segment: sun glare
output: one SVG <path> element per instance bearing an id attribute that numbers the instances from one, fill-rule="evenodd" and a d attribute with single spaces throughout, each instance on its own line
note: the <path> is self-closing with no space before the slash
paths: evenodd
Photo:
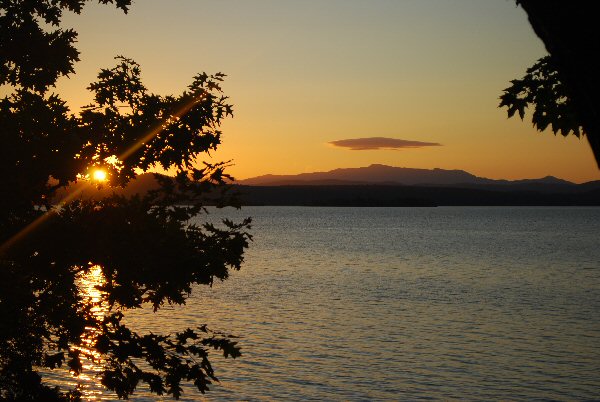
<path id="1" fill-rule="evenodd" d="M 97 169 L 96 171 L 95 169 L 92 175 L 92 176 L 95 181 L 102 182 L 107 180 L 107 172 L 101 169 Z"/>

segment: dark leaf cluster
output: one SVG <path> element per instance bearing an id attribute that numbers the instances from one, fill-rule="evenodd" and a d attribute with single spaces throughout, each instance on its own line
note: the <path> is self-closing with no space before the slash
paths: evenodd
<path id="1" fill-rule="evenodd" d="M 500 107 L 506 107 L 509 118 L 517 114 L 524 119 L 526 109 L 533 108 L 532 119 L 533 126 L 540 131 L 550 127 L 554 134 L 561 133 L 564 137 L 572 133 L 579 138 L 584 133 L 576 109 L 572 101 L 567 95 L 551 56 L 545 56 L 537 61 L 533 66 L 527 69 L 526 74 L 523 78 L 512 80 L 510 87 L 506 88 L 500 98 Z"/>
<path id="2" fill-rule="evenodd" d="M 239 357 L 241 348 L 233 338 L 200 325 L 197 329 L 167 329 L 165 334 L 142 333 L 126 326 L 123 318 L 129 310 L 147 306 L 155 311 L 166 305 L 183 305 L 195 287 L 227 279 L 231 270 L 239 269 L 250 240 L 250 219 L 235 223 L 227 219 L 218 224 L 201 223 L 207 205 L 238 205 L 229 185 L 232 179 L 225 171 L 230 162 L 208 163 L 202 157 L 217 149 L 221 141 L 220 123 L 234 112 L 221 88 L 225 74 L 197 74 L 183 94 L 163 96 L 149 92 L 142 82 L 141 68 L 135 61 L 119 55 L 116 66 L 100 70 L 97 80 L 88 86 L 95 100 L 75 116 L 59 96 L 49 91 L 59 77 L 72 73 L 79 54 L 75 48 L 76 32 L 59 28 L 63 11 L 82 12 L 87 0 L 0 0 L 0 84 L 10 87 L 10 93 L 0 100 L 0 160 L 5 190 L 0 198 L 0 400 L 77 400 L 81 395 L 78 389 L 64 390 L 46 384 L 40 370 L 68 370 L 75 376 L 82 372 L 86 358 L 103 366 L 100 382 L 122 399 L 131 395 L 139 384 L 145 384 L 153 393 L 180 397 L 183 382 L 191 382 L 203 393 L 217 378 L 209 360 L 209 352 L 216 349 L 226 357 Z M 89 172 L 100 167 L 109 175 L 103 186 L 124 186 L 141 173 L 163 168 L 171 176 L 157 175 L 158 189 L 131 198 L 113 194 L 103 198 L 83 198 L 81 189 L 94 187 Z M 95 288 L 102 297 L 93 302 L 82 289 L 82 278 L 98 271 L 102 281 Z M 127 11 L 131 0 L 99 0 Z"/>
<path id="3" fill-rule="evenodd" d="M 141 72 L 138 64 L 124 57 L 117 57 L 119 64 L 111 69 L 103 69 L 98 76 L 98 81 L 88 87 L 95 94 L 95 102 L 85 107 L 81 114 L 82 137 L 87 141 L 82 151 L 82 158 L 94 158 L 94 165 L 102 165 L 106 158 L 117 156 L 120 163 L 116 165 L 104 165 L 110 169 L 114 184 L 124 185 L 136 175 L 136 171 L 145 171 L 158 165 L 166 170 L 175 167 L 180 172 L 193 170 L 198 155 L 215 150 L 220 143 L 221 132 L 219 127 L 223 119 L 233 115 L 233 109 L 222 92 L 220 85 L 225 76 L 220 73 L 213 75 L 200 74 L 196 76 L 185 92 L 179 96 L 160 96 L 148 92 L 141 81 Z M 98 141 L 99 132 L 103 137 Z"/>
<path id="4" fill-rule="evenodd" d="M 148 334 L 141 336 L 131 331 L 121 323 L 123 316 L 119 312 L 105 318 L 102 324 L 104 334 L 96 340 L 96 349 L 110 357 L 102 376 L 102 383 L 109 389 L 113 390 L 122 398 L 128 397 L 140 382 L 146 383 L 153 392 L 159 395 L 168 394 L 178 399 L 182 394 L 181 381 L 191 381 L 201 393 L 205 393 L 213 381 L 218 381 L 208 357 L 209 349 L 220 350 L 225 357 L 237 357 L 241 355 L 237 342 L 230 336 L 208 330 L 206 326 L 199 327 L 195 330 L 189 329 L 176 333 L 171 336 Z"/>
<path id="5" fill-rule="evenodd" d="M 77 33 L 71 29 L 64 30 L 59 27 L 64 9 L 73 12 L 80 14 L 88 0 L 0 0 L 0 59 L 0 84 L 8 84 L 44 93 L 49 87 L 54 85 L 59 77 L 73 73 L 73 64 L 79 60 L 79 53 L 74 45 L 77 39 Z M 99 3 L 107 4 L 112 3 L 126 12 L 132 0 L 100 0 Z"/>

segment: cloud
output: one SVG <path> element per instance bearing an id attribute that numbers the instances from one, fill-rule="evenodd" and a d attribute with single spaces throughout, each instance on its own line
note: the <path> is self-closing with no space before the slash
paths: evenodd
<path id="1" fill-rule="evenodd" d="M 438 143 L 405 140 L 401 139 L 380 137 L 369 137 L 367 138 L 362 138 L 338 140 L 329 142 L 329 144 L 338 147 L 347 148 L 351 150 L 395 150 L 426 147 L 433 146 L 442 146 Z"/>

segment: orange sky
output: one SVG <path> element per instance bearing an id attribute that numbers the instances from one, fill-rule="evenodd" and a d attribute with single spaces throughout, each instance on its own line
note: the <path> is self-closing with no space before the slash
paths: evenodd
<path id="1" fill-rule="evenodd" d="M 235 117 L 224 124 L 223 145 L 213 158 L 235 160 L 230 172 L 240 179 L 268 173 L 287 174 L 363 166 L 377 163 L 403 167 L 461 169 L 489 178 L 531 178 L 551 175 L 579 182 L 600 179 L 600 174 L 586 141 L 534 131 L 529 120 L 507 119 L 505 110 L 498 109 L 498 98 L 511 79 L 520 78 L 528 67 L 546 52 L 529 26 L 524 12 L 512 1 L 482 0 L 433 1 L 291 0 L 181 0 L 176 1 L 147 0 L 135 2 L 128 16 L 107 6 L 89 5 L 82 16 L 66 16 L 65 23 L 78 31 L 82 61 L 76 65 L 76 75 L 60 81 L 57 90 L 75 108 L 91 100 L 85 89 L 101 67 L 110 67 L 118 53 L 139 61 L 147 88 L 160 94 L 180 93 L 196 73 L 221 71 L 229 75 L 223 87 L 235 106 Z M 439 146 L 396 150 L 352 150 L 331 146 L 330 141 L 367 137 L 384 137 L 443 144 Z"/>

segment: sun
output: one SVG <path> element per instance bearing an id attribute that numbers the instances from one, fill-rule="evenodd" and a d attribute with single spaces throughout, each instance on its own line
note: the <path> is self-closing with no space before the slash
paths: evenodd
<path id="1" fill-rule="evenodd" d="M 92 174 L 93 180 L 100 182 L 106 181 L 107 179 L 107 174 L 105 170 L 99 169 L 95 169 Z"/>

